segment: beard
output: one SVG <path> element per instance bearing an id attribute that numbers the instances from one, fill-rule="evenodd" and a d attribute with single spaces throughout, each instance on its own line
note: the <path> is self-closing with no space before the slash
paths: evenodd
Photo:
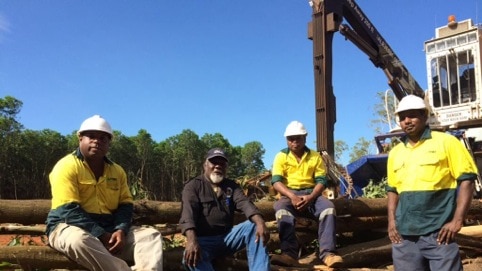
<path id="1" fill-rule="evenodd" d="M 219 183 L 224 179 L 224 175 L 218 173 L 214 173 L 214 172 L 210 174 L 210 178 L 211 182 L 215 183 L 213 184 L 217 184 Z"/>

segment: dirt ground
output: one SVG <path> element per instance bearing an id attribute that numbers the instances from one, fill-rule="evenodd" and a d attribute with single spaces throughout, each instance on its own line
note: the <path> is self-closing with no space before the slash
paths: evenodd
<path id="1" fill-rule="evenodd" d="M 0 246 L 6 246 L 10 244 L 12 242 L 19 242 L 19 244 L 26 245 L 39 245 L 37 246 L 45 245 L 44 240 L 43 242 L 42 238 L 47 238 L 44 236 L 40 236 L 20 235 L 16 235 L 0 234 Z"/>

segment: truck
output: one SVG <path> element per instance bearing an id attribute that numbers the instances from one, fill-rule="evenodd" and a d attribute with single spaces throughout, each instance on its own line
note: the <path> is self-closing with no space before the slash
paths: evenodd
<path id="1" fill-rule="evenodd" d="M 312 18 L 308 25 L 308 38 L 313 41 L 313 65 L 315 88 L 316 142 L 318 151 L 328 157 L 334 157 L 334 125 L 336 121 L 336 100 L 333 92 L 332 79 L 333 71 L 332 67 L 333 37 L 337 31 L 366 54 L 375 67 L 380 68 L 386 76 L 396 102 L 405 96 L 411 94 L 424 98 L 429 107 L 429 124 L 432 129 L 448 132 L 459 138 L 468 149 L 479 168 L 479 173 L 482 169 L 482 97 L 481 42 L 482 28 L 469 19 L 458 22 L 454 16 L 448 16 L 448 24 L 435 29 L 435 37 L 425 42 L 426 65 L 428 86 L 424 91 L 362 10 L 355 0 L 311 0 Z M 403 132 L 393 132 L 374 137 L 378 148 L 378 154 L 365 156 L 346 166 L 345 172 L 339 181 L 341 185 L 341 193 L 353 197 L 361 196 L 363 187 L 367 185 L 370 180 L 379 181 L 386 175 L 386 162 L 388 156 L 384 147 L 387 139 L 400 137 Z M 480 175 L 475 186 L 475 197 L 480 197 L 482 190 Z"/>

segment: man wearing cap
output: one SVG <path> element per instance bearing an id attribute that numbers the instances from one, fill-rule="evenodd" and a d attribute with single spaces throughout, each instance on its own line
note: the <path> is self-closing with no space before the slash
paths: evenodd
<path id="1" fill-rule="evenodd" d="M 49 176 L 52 195 L 52 206 L 46 221 L 49 245 L 79 264 L 90 270 L 114 270 L 118 271 L 147 270 L 153 271 L 162 269 L 163 254 L 162 249 L 162 238 L 160 232 L 152 228 L 130 227 L 133 213 L 133 199 L 128 188 L 126 174 L 121 166 L 113 162 L 106 157 L 113 135 L 111 127 L 107 121 L 98 115 L 94 115 L 83 122 L 78 131 L 79 147 L 72 153 L 67 155 L 57 162 Z M 126 261 L 135 265 L 130 268 Z"/>
<path id="2" fill-rule="evenodd" d="M 459 248 L 455 241 L 455 237 L 463 225 L 465 217 L 472 199 L 474 182 L 477 176 L 477 169 L 473 160 L 466 148 L 457 138 L 447 133 L 432 131 L 427 124 L 428 116 L 428 111 L 423 99 L 414 95 L 408 95 L 403 98 L 398 105 L 396 112 L 400 126 L 405 133 L 401 140 L 389 153 L 387 167 L 388 183 L 387 187 L 388 201 L 388 234 L 392 244 L 392 253 L 394 268 L 398 271 L 428 270 L 447 271 L 458 271 L 463 270 L 459 253 Z"/>
<path id="3" fill-rule="evenodd" d="M 238 184 L 232 180 L 226 178 L 228 159 L 224 151 L 218 147 L 208 151 L 203 166 L 203 174 L 191 180 L 185 181 L 182 193 L 182 208 L 180 222 L 181 231 L 187 237 L 183 260 L 183 264 L 188 270 L 209 271 L 214 270 L 212 263 L 214 259 L 233 254 L 246 247 L 249 270 L 263 271 L 270 270 L 269 257 L 266 245 L 270 237 L 263 218 L 257 208 L 246 196 Z M 248 220 L 233 227 L 235 210 L 240 210 L 245 214 Z"/>
<path id="4" fill-rule="evenodd" d="M 299 247 L 296 236 L 295 227 L 296 217 L 300 216 L 312 218 L 318 221 L 319 258 L 327 267 L 340 267 L 344 261 L 336 252 L 336 215 L 334 204 L 322 195 L 323 190 L 327 187 L 326 170 L 321 154 L 309 149 L 306 145 L 307 132 L 303 124 L 298 121 L 292 121 L 286 128 L 284 135 L 287 141 L 288 148 L 282 149 L 274 158 L 272 173 L 272 186 L 281 196 L 274 206 L 281 245 L 281 254 L 272 256 L 271 262 L 276 265 L 289 266 L 294 266 L 298 265 Z"/>

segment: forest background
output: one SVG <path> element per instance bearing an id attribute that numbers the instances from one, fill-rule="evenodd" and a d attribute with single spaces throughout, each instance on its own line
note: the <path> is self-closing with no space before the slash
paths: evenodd
<path id="1" fill-rule="evenodd" d="M 263 163 L 264 147 L 259 141 L 252 141 L 240 146 L 233 146 L 221 133 L 198 135 L 190 129 L 185 129 L 179 134 L 156 143 L 147 131 L 141 128 L 136 136 L 127 136 L 114 129 L 114 138 L 112 142 L 108 157 L 123 167 L 127 173 L 129 185 L 135 199 L 145 199 L 161 201 L 179 201 L 184 181 L 201 174 L 204 157 L 209 148 L 218 147 L 223 148 L 229 155 L 228 177 L 240 182 L 269 171 Z M 23 102 L 11 96 L 6 96 L 0 100 L 0 199 L 51 199 L 51 194 L 48 176 L 55 163 L 61 158 L 78 147 L 78 139 L 75 131 L 67 135 L 63 135 L 51 129 L 44 129 L 39 131 L 27 129 L 18 121 L 17 116 L 22 108 Z M 350 163 L 358 158 L 369 153 L 371 141 L 361 137 L 358 143 L 351 148 Z M 350 149 L 346 143 L 338 139 L 335 143 L 335 159 L 341 158 L 342 153 Z M 375 107 L 379 115 L 384 114 L 381 103 Z M 375 124 L 384 122 L 384 117 L 379 120 L 371 121 Z"/>

